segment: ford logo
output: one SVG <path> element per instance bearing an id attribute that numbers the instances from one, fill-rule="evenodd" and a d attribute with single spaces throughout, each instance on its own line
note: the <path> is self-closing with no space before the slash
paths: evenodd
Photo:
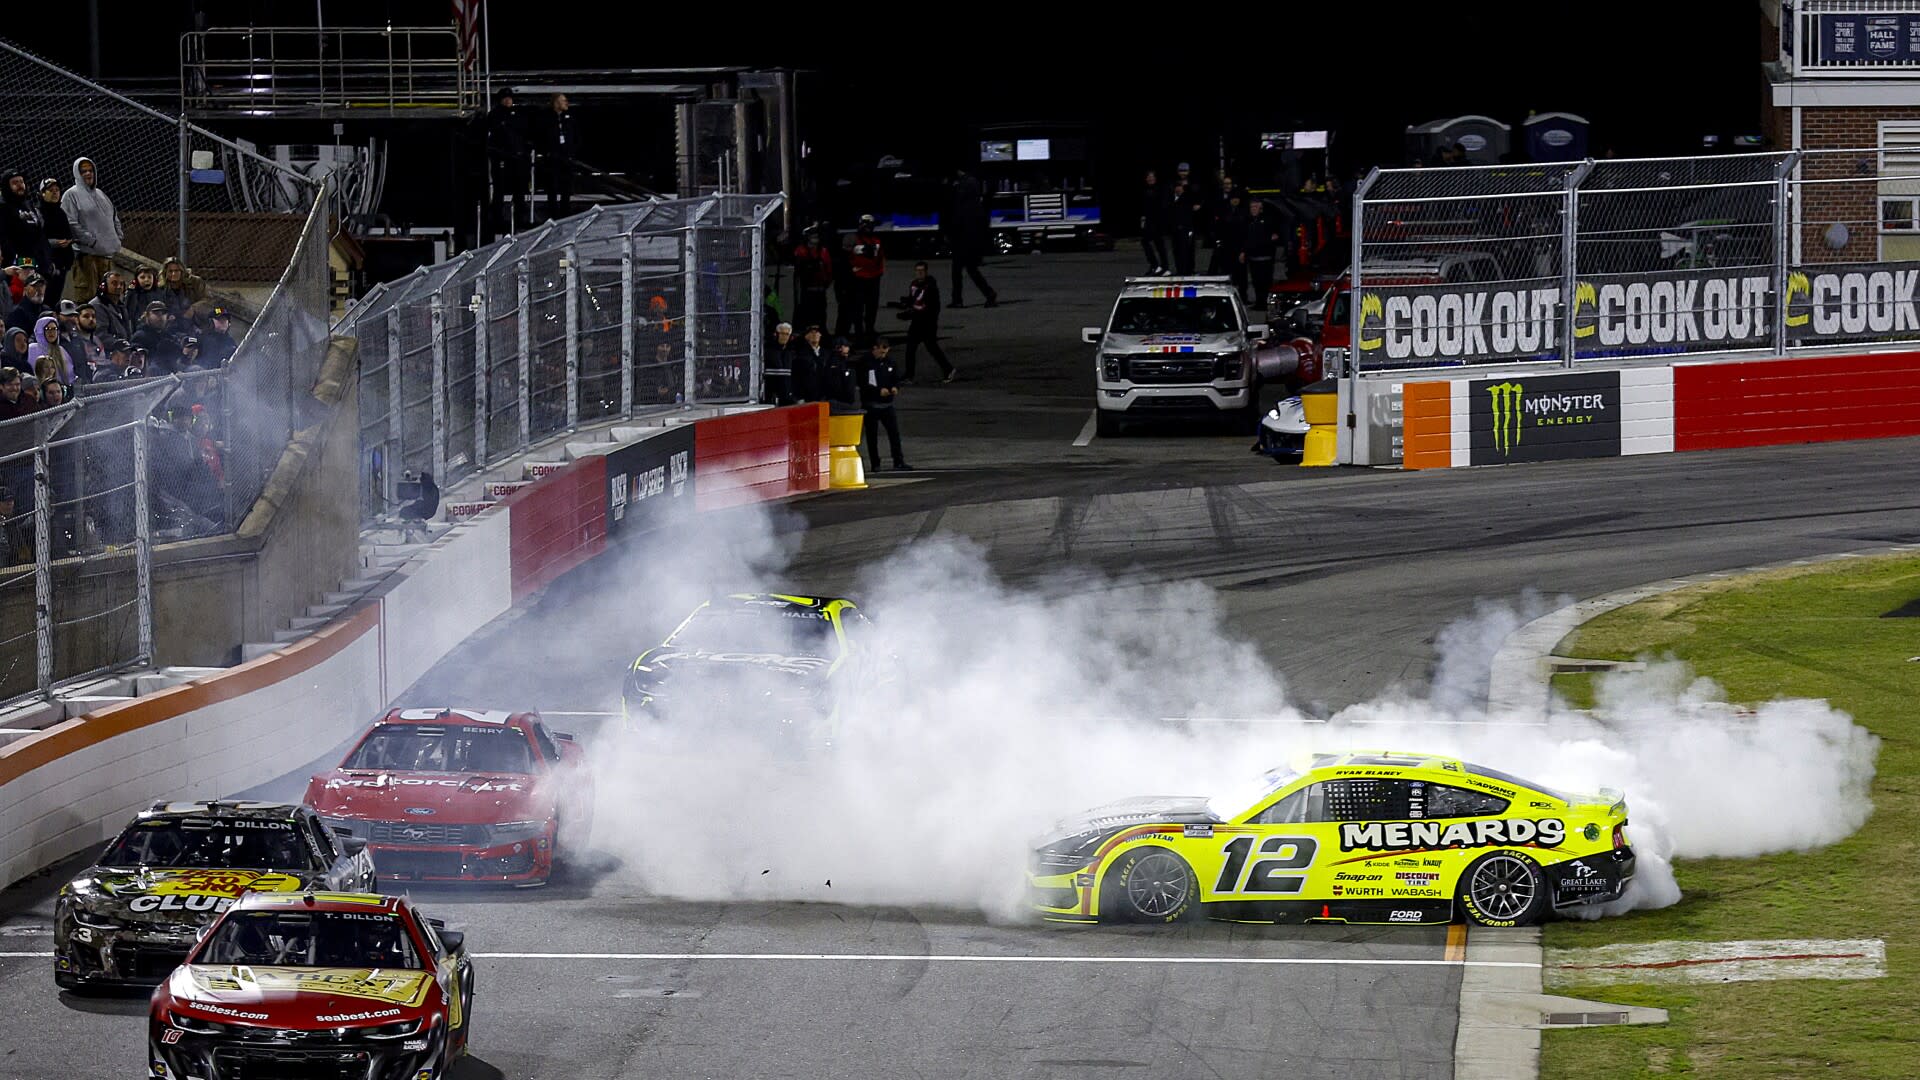
<path id="1" fill-rule="evenodd" d="M 435 813 L 435 809 L 424 807 L 412 807 L 405 810 L 406 813 L 412 815 L 431 815 Z"/>

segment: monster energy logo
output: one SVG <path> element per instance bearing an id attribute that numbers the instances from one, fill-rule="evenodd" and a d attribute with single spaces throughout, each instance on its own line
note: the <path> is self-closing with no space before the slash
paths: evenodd
<path id="1" fill-rule="evenodd" d="M 1503 456 L 1512 454 L 1513 449 L 1521 442 L 1522 432 L 1520 414 L 1524 393 L 1523 384 L 1515 382 L 1503 382 L 1486 387 L 1490 395 L 1494 444 Z"/>

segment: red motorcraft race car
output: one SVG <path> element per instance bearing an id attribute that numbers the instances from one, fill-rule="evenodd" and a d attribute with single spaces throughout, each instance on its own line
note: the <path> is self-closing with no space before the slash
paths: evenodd
<path id="1" fill-rule="evenodd" d="M 149 1027 L 149 1075 L 156 1078 L 352 1077 L 356 1080 L 440 1080 L 468 1047 L 474 975 L 461 935 L 421 915 L 407 900 L 374 894 L 247 894 L 215 922 L 190 955 L 151 995 Z"/>
<path id="2" fill-rule="evenodd" d="M 586 841 L 593 805 L 592 782 L 582 751 L 569 735 L 550 731 L 538 714 L 446 708 L 394 709 L 368 731 L 336 770 L 311 778 L 305 799 L 335 831 L 366 839 L 380 880 L 457 881 L 537 885 L 548 881 L 561 854 Z"/>

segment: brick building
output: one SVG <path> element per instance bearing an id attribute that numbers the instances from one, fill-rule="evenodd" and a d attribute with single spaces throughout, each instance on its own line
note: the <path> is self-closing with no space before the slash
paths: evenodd
<path id="1" fill-rule="evenodd" d="M 1766 78 L 1765 129 L 1773 147 L 1803 151 L 1793 190 L 1793 261 L 1801 264 L 1920 258 L 1920 0 L 1762 0 L 1762 63 Z"/>

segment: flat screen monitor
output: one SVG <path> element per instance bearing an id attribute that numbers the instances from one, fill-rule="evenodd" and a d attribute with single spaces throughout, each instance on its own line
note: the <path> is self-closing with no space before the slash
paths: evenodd
<path id="1" fill-rule="evenodd" d="M 1045 161 L 1050 159 L 1050 139 L 1023 139 L 1017 140 L 1016 155 L 1019 161 Z"/>
<path id="2" fill-rule="evenodd" d="M 1316 131 L 1298 131 L 1292 133 L 1293 147 L 1297 149 L 1327 149 L 1329 133 L 1325 129 Z"/>
<path id="3" fill-rule="evenodd" d="M 982 141 L 980 145 L 980 161 L 985 162 L 1007 162 L 1015 160 L 1015 148 L 1013 143 L 1008 141 Z"/>
<path id="4" fill-rule="evenodd" d="M 1293 132 L 1263 132 L 1260 136 L 1260 149 L 1264 151 L 1283 150 L 1293 148 Z"/>

